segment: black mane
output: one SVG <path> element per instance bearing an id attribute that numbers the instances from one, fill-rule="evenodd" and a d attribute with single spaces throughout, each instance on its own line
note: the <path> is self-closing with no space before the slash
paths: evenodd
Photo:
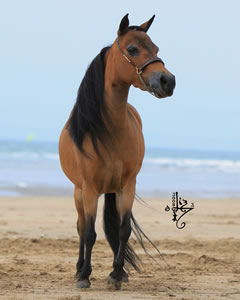
<path id="1" fill-rule="evenodd" d="M 128 30 L 142 31 L 144 31 L 145 33 L 145 31 L 142 27 L 134 25 L 132 26 L 128 26 Z"/>
<path id="2" fill-rule="evenodd" d="M 72 138 L 74 142 L 78 148 L 84 155 L 88 156 L 83 147 L 83 141 L 86 135 L 89 134 L 94 148 L 97 154 L 100 155 L 97 144 L 97 140 L 103 144 L 109 134 L 103 119 L 104 117 L 107 118 L 107 113 L 104 100 L 104 75 L 105 71 L 104 58 L 106 53 L 111 47 L 104 47 L 101 51 L 94 59 L 88 68 L 82 81 L 79 88 L 77 98 L 69 122 L 69 131 Z"/>

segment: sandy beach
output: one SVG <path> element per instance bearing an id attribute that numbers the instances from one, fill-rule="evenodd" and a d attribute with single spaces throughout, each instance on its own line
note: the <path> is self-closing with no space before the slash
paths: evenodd
<path id="1" fill-rule="evenodd" d="M 146 241 L 146 245 L 154 259 L 148 258 L 133 237 L 131 243 L 143 261 L 143 266 L 140 274 L 130 269 L 129 283 L 122 284 L 122 291 L 111 291 L 107 289 L 106 279 L 112 268 L 112 254 L 110 248 L 105 240 L 102 225 L 102 199 L 99 200 L 98 214 L 96 223 L 97 241 L 94 247 L 92 259 L 93 271 L 91 277 L 92 287 L 87 290 L 80 290 L 75 288 L 74 276 L 78 249 L 78 238 L 76 228 L 76 213 L 72 197 L 44 197 L 30 196 L 26 197 L 0 197 L 0 299 L 49 299 L 70 300 L 85 299 L 89 300 L 118 299 L 214 299 L 240 299 L 240 198 L 200 199 L 187 199 L 195 204 L 195 208 L 181 219 L 186 222 L 185 228 L 180 230 L 176 228 L 176 224 L 172 220 L 172 211 L 165 212 L 166 205 L 171 206 L 171 198 L 145 199 L 147 205 L 138 202 L 134 203 L 134 215 L 144 231 L 151 240 L 155 242 L 161 252 L 162 256 L 158 255 Z"/>

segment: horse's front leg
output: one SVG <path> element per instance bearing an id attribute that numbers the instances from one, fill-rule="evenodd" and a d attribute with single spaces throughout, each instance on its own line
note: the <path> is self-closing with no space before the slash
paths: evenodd
<path id="1" fill-rule="evenodd" d="M 133 180 L 125 186 L 120 194 L 119 201 L 120 220 L 119 237 L 119 245 L 118 252 L 114 261 L 113 266 L 113 272 L 111 272 L 108 278 L 108 284 L 114 286 L 118 291 L 121 287 L 121 284 L 123 280 L 123 276 L 126 274 L 123 268 L 124 264 L 125 252 L 128 241 L 131 234 L 131 222 L 130 224 L 131 212 L 135 194 L 135 188 L 136 180 Z"/>
<path id="2" fill-rule="evenodd" d="M 79 279 L 80 275 L 84 262 L 84 253 L 85 249 L 84 244 L 84 235 L 86 226 L 85 225 L 85 218 L 83 205 L 82 192 L 77 186 L 75 186 L 74 195 L 75 206 L 77 210 L 78 215 L 77 224 L 77 229 L 79 237 L 79 257 L 76 266 L 77 271 L 75 276 L 77 280 Z"/>
<path id="3" fill-rule="evenodd" d="M 75 199 L 76 207 L 82 207 L 82 211 L 79 215 L 79 209 L 78 212 L 78 220 L 84 218 L 84 232 L 82 229 L 80 232 L 80 242 L 79 257 L 77 265 L 77 277 L 76 275 L 77 280 L 76 287 L 79 288 L 89 288 L 91 284 L 89 277 L 92 271 L 91 263 L 91 259 L 92 249 L 96 240 L 95 224 L 97 208 L 98 194 L 93 192 L 90 188 L 85 187 L 82 191 L 75 192 L 76 196 Z M 84 249 L 85 251 L 85 257 L 84 254 Z"/>

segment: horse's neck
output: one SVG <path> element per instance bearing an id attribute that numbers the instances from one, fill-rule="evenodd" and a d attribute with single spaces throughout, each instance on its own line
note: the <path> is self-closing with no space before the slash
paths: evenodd
<path id="1" fill-rule="evenodd" d="M 112 124 L 116 128 L 125 128 L 127 125 L 127 100 L 130 86 L 123 83 L 118 82 L 116 72 L 112 66 L 111 61 L 106 62 L 105 75 L 104 97 L 107 110 Z M 111 57 L 108 57 L 108 60 L 111 60 Z"/>

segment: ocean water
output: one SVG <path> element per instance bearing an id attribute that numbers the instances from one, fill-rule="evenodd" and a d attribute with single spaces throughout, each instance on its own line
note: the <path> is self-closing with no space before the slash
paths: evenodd
<path id="1" fill-rule="evenodd" d="M 177 191 L 184 197 L 194 196 L 211 197 L 240 196 L 240 153 L 216 152 L 189 150 L 167 149 L 147 149 L 141 171 L 137 178 L 137 192 L 141 197 L 154 196 L 167 196 L 171 197 L 172 193 Z M 38 142 L 0 141 L 0 196 L 14 195 L 14 196 L 38 194 L 41 195 L 71 195 L 73 192 L 73 186 L 63 173 L 60 166 L 58 154 L 58 143 Z"/>

